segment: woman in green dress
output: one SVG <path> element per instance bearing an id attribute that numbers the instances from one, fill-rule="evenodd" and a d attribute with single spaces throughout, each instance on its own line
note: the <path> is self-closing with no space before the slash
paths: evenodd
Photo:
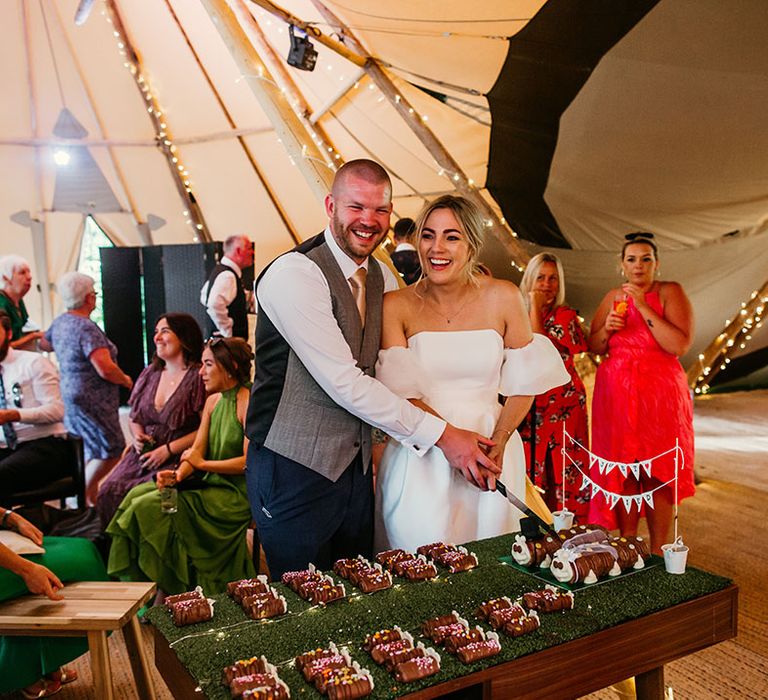
<path id="1" fill-rule="evenodd" d="M 244 475 L 247 442 L 243 428 L 249 396 L 252 353 L 247 343 L 239 338 L 213 338 L 203 352 L 200 374 L 210 395 L 204 407 L 201 424 L 192 447 L 184 452 L 178 469 L 158 471 L 157 484 L 149 481 L 130 490 L 106 530 L 112 538 L 108 567 L 110 575 L 131 580 L 153 580 L 165 594 L 179 593 L 200 585 L 207 594 L 223 592 L 228 581 L 255 576 L 255 571 L 246 546 L 246 531 L 251 520 Z M 175 482 L 178 486 L 177 513 L 161 512 L 161 491 Z"/>
<path id="2" fill-rule="evenodd" d="M 78 581 L 103 581 L 107 579 L 106 572 L 96 549 L 90 541 L 82 538 L 46 537 L 33 525 L 17 513 L 0 507 L 0 527 L 14 531 L 46 549 L 44 553 L 21 556 L 0 543 L 0 601 L 10 600 L 29 593 L 45 595 L 52 600 L 64 600 L 66 593 L 62 594 L 63 582 Z M 22 696 L 32 698 L 47 697 L 59 691 L 62 684 L 75 680 L 78 674 L 62 666 L 87 652 L 88 647 L 86 638 L 48 637 L 0 636 L 0 693 L 21 689 Z"/>

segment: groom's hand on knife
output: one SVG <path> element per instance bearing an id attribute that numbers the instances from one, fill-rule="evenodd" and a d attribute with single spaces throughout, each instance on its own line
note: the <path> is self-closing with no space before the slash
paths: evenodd
<path id="1" fill-rule="evenodd" d="M 494 446 L 494 442 L 478 433 L 457 428 L 449 424 L 436 444 L 443 452 L 451 467 L 460 470 L 466 479 L 483 490 L 495 490 L 495 478 L 501 471 L 500 467 L 485 453 L 487 449 Z"/>

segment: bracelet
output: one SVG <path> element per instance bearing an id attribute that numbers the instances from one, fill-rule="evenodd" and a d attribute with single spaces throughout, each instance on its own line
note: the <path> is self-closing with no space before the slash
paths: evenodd
<path id="1" fill-rule="evenodd" d="M 497 433 L 500 432 L 505 433 L 506 435 L 511 437 L 513 433 L 513 431 L 509 431 L 504 429 L 498 428 L 497 428 L 493 431 L 492 435 Z"/>
<path id="2" fill-rule="evenodd" d="M 8 518 L 11 513 L 11 509 L 6 509 L 2 517 L 2 519 L 0 519 L 0 527 L 4 527 L 6 526 L 6 522 Z"/>

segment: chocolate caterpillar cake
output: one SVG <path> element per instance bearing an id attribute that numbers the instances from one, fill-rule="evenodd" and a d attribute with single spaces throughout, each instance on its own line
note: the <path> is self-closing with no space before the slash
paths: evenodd
<path id="1" fill-rule="evenodd" d="M 404 633 L 402 638 L 374 646 L 369 653 L 373 661 L 379 665 L 383 665 L 393 654 L 404 650 L 413 648 L 413 639 L 410 634 Z"/>
<path id="2" fill-rule="evenodd" d="M 425 621 L 421 627 L 421 631 L 424 636 L 431 638 L 435 629 L 459 622 L 462 620 L 458 612 L 453 611 L 449 614 L 439 616 Z"/>
<path id="3" fill-rule="evenodd" d="M 184 626 L 211 620 L 213 617 L 213 601 L 205 598 L 195 598 L 179 601 L 171 607 L 172 618 L 175 626 Z"/>
<path id="4" fill-rule="evenodd" d="M 247 615 L 252 619 L 256 620 L 272 618 L 287 613 L 287 602 L 283 596 L 279 596 L 275 597 L 275 592 L 272 588 L 269 593 L 259 594 L 245 598 L 243 602 L 243 608 Z"/>
<path id="5" fill-rule="evenodd" d="M 420 581 L 430 579 L 437 576 L 437 570 L 434 564 L 426 559 L 425 555 L 418 555 L 417 557 L 398 560 L 393 566 L 394 572 L 397 576 L 405 578 L 411 581 Z"/>
<path id="6" fill-rule="evenodd" d="M 336 669 L 340 668 L 351 667 L 352 661 L 346 649 L 341 652 L 315 659 L 303 665 L 301 671 L 306 681 L 312 682 L 327 669 Z"/>
<path id="7" fill-rule="evenodd" d="M 440 565 L 445 567 L 452 573 L 469 570 L 476 567 L 478 564 L 477 556 L 473 553 L 469 553 L 466 548 L 440 542 L 437 542 L 420 546 L 417 550 L 417 555 L 431 559 Z"/>
<path id="8" fill-rule="evenodd" d="M 554 577 L 559 581 L 567 583 L 593 583 L 608 575 L 615 576 L 621 573 L 615 553 L 606 549 L 593 549 L 590 545 L 585 545 L 577 551 L 561 549 L 555 556 L 550 569 Z"/>
<path id="9" fill-rule="evenodd" d="M 319 572 L 313 564 L 309 564 L 308 569 L 304 570 L 286 572 L 281 576 L 281 581 L 295 592 L 299 592 L 300 587 L 310 581 L 319 581 L 323 579 L 323 575 Z"/>
<path id="10" fill-rule="evenodd" d="M 383 570 L 382 565 L 378 563 L 374 565 L 360 555 L 357 559 L 341 559 L 335 562 L 333 569 L 340 577 L 345 578 L 364 593 L 371 593 L 392 587 L 392 577 L 389 571 Z"/>
<path id="11" fill-rule="evenodd" d="M 458 649 L 471 643 L 479 641 L 485 641 L 486 637 L 485 633 L 478 625 L 474 628 L 466 628 L 455 634 L 450 635 L 443 640 L 443 645 L 448 653 L 456 654 Z"/>
<path id="12" fill-rule="evenodd" d="M 643 537 L 637 536 L 617 536 L 611 538 L 608 543 L 611 546 L 617 551 L 617 561 L 622 571 L 632 568 L 639 569 L 644 567 L 644 563 L 650 558 L 650 550 L 648 544 Z"/>
<path id="13" fill-rule="evenodd" d="M 567 541 L 577 537 L 586 542 L 607 540 L 608 536 L 604 529 L 598 525 L 588 524 L 586 525 L 577 525 L 571 528 L 532 539 L 528 539 L 522 534 L 515 535 L 515 541 L 512 547 L 512 556 L 517 564 L 531 568 L 539 567 L 544 568 L 549 568 L 552 562 L 552 557 L 563 545 Z"/>
<path id="14" fill-rule="evenodd" d="M 318 659 L 337 655 L 339 651 L 336 645 L 331 641 L 328 648 L 319 648 L 312 650 L 300 655 L 295 658 L 295 664 L 298 671 L 303 671 L 304 666 Z"/>
<path id="15" fill-rule="evenodd" d="M 275 688 L 280 683 L 279 678 L 272 674 L 260 673 L 262 674 L 254 674 L 239 676 L 233 679 L 229 686 L 231 691 L 232 697 L 239 697 L 243 695 L 246 690 L 253 690 L 261 688 Z"/>
<path id="16" fill-rule="evenodd" d="M 525 593 L 522 597 L 523 605 L 529 610 L 535 610 L 538 612 L 556 612 L 556 611 L 573 609 L 574 605 L 574 597 L 572 592 L 568 591 L 562 591 L 551 585 L 547 585 L 544 589 L 537 591 Z"/>
<path id="17" fill-rule="evenodd" d="M 411 636 L 407 633 L 404 633 L 400 627 L 396 626 L 391 629 L 384 629 L 367 635 L 363 643 L 362 647 L 366 652 L 370 652 L 372 648 L 378 645 L 387 643 L 401 639 L 404 635 Z"/>
<path id="18" fill-rule="evenodd" d="M 359 673 L 353 673 L 335 678 L 332 682 L 327 685 L 325 691 L 330 700 L 356 700 L 359 698 L 365 697 L 373 691 L 373 681 L 367 670 Z"/>
<path id="19" fill-rule="evenodd" d="M 488 617 L 488 623 L 495 629 L 499 629 L 501 628 L 510 621 L 525 615 L 526 613 L 525 609 L 519 604 L 515 604 L 510 607 L 493 611 Z"/>

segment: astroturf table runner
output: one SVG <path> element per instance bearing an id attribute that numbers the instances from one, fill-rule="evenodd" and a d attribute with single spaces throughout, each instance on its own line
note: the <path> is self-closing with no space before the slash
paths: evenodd
<path id="1" fill-rule="evenodd" d="M 228 689 L 221 682 L 223 668 L 239 659 L 262 655 L 278 667 L 279 676 L 290 686 L 292 697 L 323 697 L 293 668 L 292 660 L 298 654 L 333 643 L 348 647 L 351 657 L 370 670 L 375 686 L 372 698 L 393 698 L 572 640 L 722 589 L 731 584 L 728 579 L 689 567 L 684 575 L 668 575 L 660 565 L 593 587 L 575 591 L 575 609 L 560 613 L 540 614 L 541 629 L 516 639 L 500 635 L 502 650 L 500 655 L 466 666 L 439 647 L 442 670 L 434 676 L 409 684 L 399 684 L 360 648 L 366 634 L 398 625 L 429 647 L 433 644 L 419 635 L 423 620 L 456 610 L 472 625 L 480 624 L 487 632 L 491 627 L 474 619 L 474 610 L 483 601 L 504 595 L 514 599 L 524 593 L 543 588 L 543 581 L 497 560 L 510 553 L 513 534 L 467 544 L 468 549 L 478 554 L 479 567 L 466 573 L 448 574 L 440 567 L 438 579 L 411 584 L 395 576 L 393 589 L 366 595 L 331 573 L 335 580 L 345 583 L 347 598 L 324 607 L 311 605 L 281 583 L 273 584 L 288 601 L 288 614 L 271 620 L 253 621 L 226 595 L 215 596 L 214 620 L 177 629 L 163 605 L 152 609 L 146 614 L 211 700 L 230 698 Z"/>

